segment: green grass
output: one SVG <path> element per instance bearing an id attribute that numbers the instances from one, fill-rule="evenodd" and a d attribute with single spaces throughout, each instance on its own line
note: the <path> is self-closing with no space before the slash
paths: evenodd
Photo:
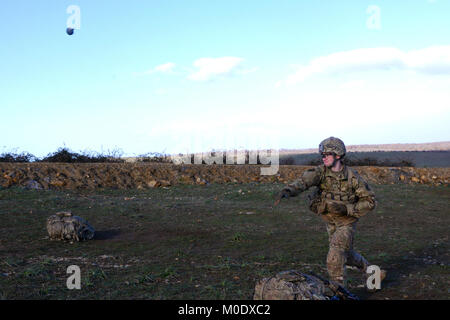
<path id="1" fill-rule="evenodd" d="M 179 186 L 141 190 L 54 191 L 50 190 L 28 191 L 18 188 L 0 189 L 0 299 L 251 299 L 256 281 L 284 270 L 295 269 L 327 276 L 325 261 L 328 249 L 328 239 L 324 223 L 307 209 L 306 194 L 284 201 L 276 208 L 272 207 L 274 197 L 281 188 L 281 184 L 214 184 L 206 186 Z M 374 187 L 379 204 L 375 211 L 362 218 L 357 227 L 355 246 L 370 262 L 388 270 L 388 276 L 381 291 L 371 294 L 358 287 L 365 283 L 363 276 L 355 270 L 349 270 L 350 290 L 366 299 L 448 299 L 448 277 L 449 255 L 448 234 L 449 216 L 448 205 L 450 198 L 449 188 L 418 185 L 379 185 Z M 97 239 L 87 242 L 71 243 L 48 240 L 45 226 L 46 218 L 60 210 L 67 210 L 88 220 L 97 232 Z M 81 268 L 81 290 L 66 289 L 67 266 L 75 264 Z"/>

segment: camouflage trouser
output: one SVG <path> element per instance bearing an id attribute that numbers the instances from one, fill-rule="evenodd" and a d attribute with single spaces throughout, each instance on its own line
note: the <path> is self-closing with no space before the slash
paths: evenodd
<path id="1" fill-rule="evenodd" d="M 369 264 L 365 258 L 353 250 L 353 241 L 356 228 L 356 221 L 354 223 L 338 227 L 335 224 L 327 223 L 327 230 L 329 237 L 329 251 L 327 257 L 327 267 L 330 279 L 344 286 L 346 285 L 345 265 L 354 266 L 365 272 Z"/>

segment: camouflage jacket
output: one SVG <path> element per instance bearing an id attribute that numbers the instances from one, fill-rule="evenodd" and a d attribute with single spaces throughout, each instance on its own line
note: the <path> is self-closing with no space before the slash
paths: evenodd
<path id="1" fill-rule="evenodd" d="M 296 196 L 300 193 L 312 187 L 317 187 L 316 191 L 310 199 L 310 209 L 316 213 L 320 213 L 322 217 L 326 222 L 338 225 L 344 225 L 352 223 L 356 221 L 367 213 L 375 208 L 377 204 L 374 193 L 368 184 L 358 173 L 348 166 L 344 165 L 341 171 L 337 172 L 333 172 L 330 168 L 321 165 L 304 172 L 301 178 L 298 179 L 283 189 L 289 190 L 291 196 Z M 329 212 L 325 203 L 333 201 L 345 205 L 346 209 L 346 213 L 341 213 Z M 322 208 L 322 212 L 318 212 L 317 207 Z"/>

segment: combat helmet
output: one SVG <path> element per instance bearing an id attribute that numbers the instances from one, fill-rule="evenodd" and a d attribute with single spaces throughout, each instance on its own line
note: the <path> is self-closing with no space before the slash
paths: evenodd
<path id="1" fill-rule="evenodd" d="M 346 149 L 345 145 L 341 139 L 334 137 L 329 137 L 321 142 L 319 145 L 319 152 L 320 154 L 325 153 L 334 153 L 342 158 L 344 157 L 346 153 Z"/>

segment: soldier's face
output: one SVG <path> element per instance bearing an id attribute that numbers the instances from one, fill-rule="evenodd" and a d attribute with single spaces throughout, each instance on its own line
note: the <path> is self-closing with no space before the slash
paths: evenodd
<path id="1" fill-rule="evenodd" d="M 328 167 L 333 166 L 334 163 L 337 158 L 339 157 L 332 153 L 322 153 L 322 160 L 325 166 Z"/>

